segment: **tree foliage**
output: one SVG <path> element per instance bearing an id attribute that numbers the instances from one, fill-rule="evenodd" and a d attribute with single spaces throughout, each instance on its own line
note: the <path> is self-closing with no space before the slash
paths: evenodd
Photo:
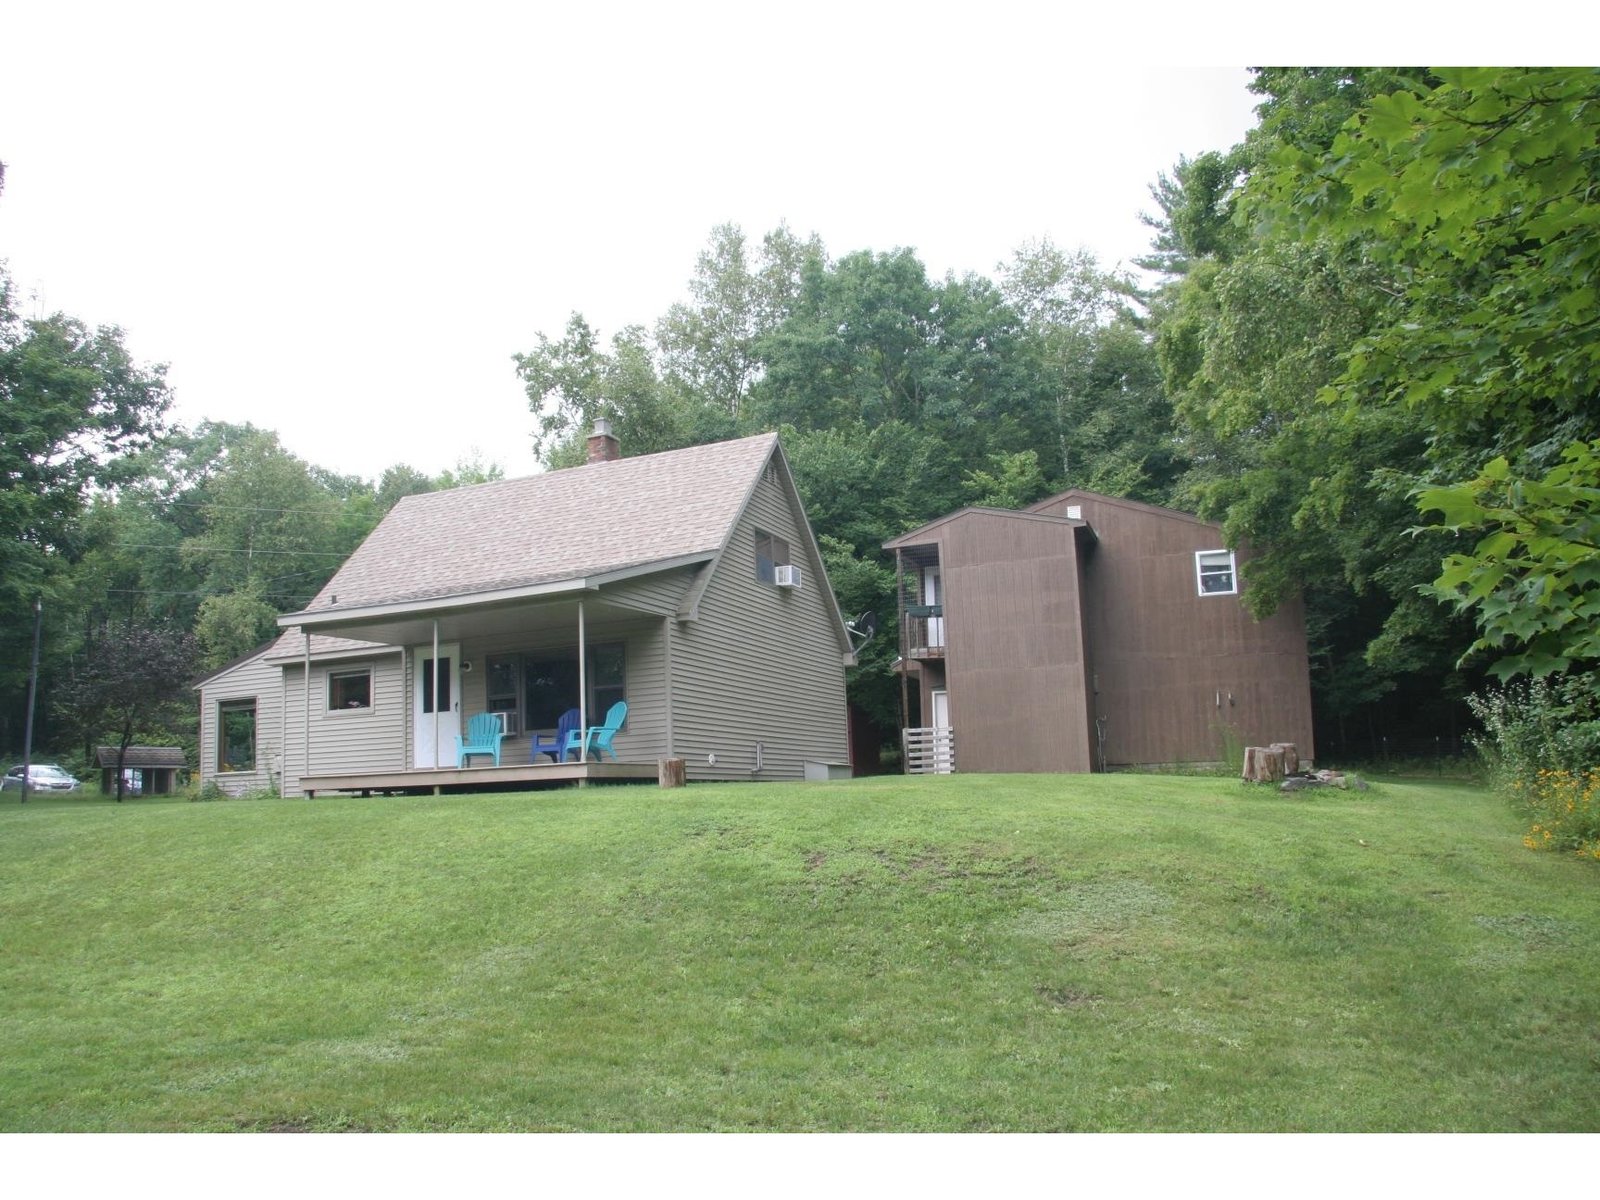
<path id="1" fill-rule="evenodd" d="M 1476 478 L 1461 484 L 1423 490 L 1418 507 L 1443 514 L 1439 528 L 1484 534 L 1469 550 L 1448 555 L 1432 590 L 1441 598 L 1475 614 L 1482 634 L 1469 649 L 1499 655 L 1491 670 L 1503 679 L 1523 672 L 1538 677 L 1600 662 L 1600 439 L 1568 444 L 1559 463 L 1537 479 L 1516 477 L 1506 457 L 1494 458 Z"/>
<path id="2" fill-rule="evenodd" d="M 120 803 L 124 791 L 123 772 L 127 749 L 139 737 L 168 735 L 188 710 L 188 685 L 196 662 L 194 640 L 186 633 L 158 627 L 126 626 L 101 631 L 85 648 L 65 682 L 57 689 L 56 702 L 82 736 L 92 739 L 108 738 L 117 746 L 116 797 Z"/>
<path id="3" fill-rule="evenodd" d="M 13 614 L 29 610 L 37 597 L 51 601 L 68 585 L 64 569 L 79 556 L 79 523 L 91 488 L 113 485 L 126 476 L 132 458 L 160 432 L 169 400 L 162 369 L 135 365 L 117 328 L 90 329 L 82 322 L 60 313 L 26 320 L 14 308 L 14 285 L 0 264 L 0 611 Z M 0 621 L 0 689 L 17 689 L 24 678 L 31 627 L 23 621 Z M 52 632 L 56 605 L 47 603 Z"/>
<path id="4" fill-rule="evenodd" d="M 1022 504 L 1074 484 L 1159 502 L 1167 498 L 1184 465 L 1150 340 L 1139 324 L 1132 280 L 1101 269 L 1086 252 L 1065 252 L 1046 241 L 1030 242 L 1000 268 L 998 281 L 974 275 L 933 279 L 913 250 L 859 251 L 833 260 L 816 237 L 802 239 L 780 226 L 753 248 L 736 225 L 716 227 L 688 285 L 690 296 L 650 326 L 632 325 L 604 341 L 580 314 L 573 314 L 561 338 L 538 335 L 534 349 L 515 358 L 537 424 L 536 451 L 552 467 L 583 462 L 584 440 L 595 417 L 608 418 L 628 454 L 641 454 L 766 430 L 779 430 L 837 591 L 848 612 L 894 610 L 893 577 L 881 542 L 968 502 Z M 867 648 L 850 682 L 851 699 L 889 729 L 898 722 L 899 692 L 887 636 Z"/>
<path id="5" fill-rule="evenodd" d="M 1423 482 L 1469 481 L 1426 490 L 1423 502 L 1450 512 L 1433 530 L 1491 529 L 1474 550 L 1451 553 L 1432 587 L 1476 611 L 1483 634 L 1476 647 L 1510 652 L 1497 671 L 1547 673 L 1595 654 L 1581 613 L 1554 615 L 1563 600 L 1583 608 L 1589 557 L 1582 544 L 1590 519 L 1582 489 L 1600 396 L 1600 224 L 1593 198 L 1600 175 L 1600 69 L 1440 68 L 1425 79 L 1371 98 L 1343 124 L 1323 157 L 1284 145 L 1261 178 L 1256 216 L 1265 235 L 1328 239 L 1373 267 L 1393 298 L 1350 351 L 1322 398 L 1356 412 L 1387 406 L 1427 434 Z"/>

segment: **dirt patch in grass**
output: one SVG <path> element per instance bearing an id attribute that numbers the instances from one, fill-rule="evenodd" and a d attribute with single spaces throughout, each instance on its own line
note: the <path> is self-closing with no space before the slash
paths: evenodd
<path id="1" fill-rule="evenodd" d="M 1091 938 L 1115 934 L 1135 924 L 1158 916 L 1170 907 L 1170 900 L 1164 893 L 1141 880 L 1128 878 L 1112 878 L 1087 882 L 1073 887 L 1054 906 L 1024 914 L 1016 923 L 1016 932 L 1068 944 Z"/>
<path id="2" fill-rule="evenodd" d="M 1572 922 L 1530 913 L 1516 913 L 1502 916 L 1479 915 L 1473 919 L 1479 927 L 1508 936 L 1522 942 L 1546 946 L 1554 946 L 1566 944 L 1574 940 L 1577 930 Z"/>
<path id="3" fill-rule="evenodd" d="M 1071 988 L 1058 987 L 1047 985 L 1038 985 L 1035 989 L 1036 994 L 1045 1002 L 1055 1008 L 1066 1009 L 1080 1008 L 1098 1003 L 1103 998 L 1098 994 Z"/>
<path id="4" fill-rule="evenodd" d="M 373 1127 L 341 1118 L 331 1121 L 320 1121 L 310 1117 L 279 1117 L 253 1120 L 240 1119 L 235 1124 L 240 1132 L 291 1134 L 332 1133 L 366 1133 L 375 1132 Z"/>

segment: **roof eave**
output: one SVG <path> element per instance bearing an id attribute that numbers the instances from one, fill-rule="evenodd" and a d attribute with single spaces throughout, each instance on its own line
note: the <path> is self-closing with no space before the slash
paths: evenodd
<path id="1" fill-rule="evenodd" d="M 375 605 L 343 606 L 280 615 L 278 624 L 281 628 L 320 629 L 385 618 L 458 610 L 484 605 L 594 591 L 611 584 L 709 561 L 715 557 L 715 551 L 703 551 L 629 566 L 608 571 L 538 584 Z"/>
<path id="2" fill-rule="evenodd" d="M 933 531 L 965 516 L 978 514 L 1030 521 L 1054 523 L 1066 525 L 1082 525 L 1083 521 L 1025 510 L 1004 509 L 986 506 L 967 506 L 945 515 L 887 541 L 882 544 L 885 550 L 905 549 L 931 543 Z"/>

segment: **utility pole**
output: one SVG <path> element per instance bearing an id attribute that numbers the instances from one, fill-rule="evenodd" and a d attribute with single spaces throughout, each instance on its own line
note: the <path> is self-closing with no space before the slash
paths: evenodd
<path id="1" fill-rule="evenodd" d="M 26 804 L 31 787 L 31 756 L 35 703 L 40 650 L 42 615 L 42 600 L 36 596 L 33 608 L 35 616 L 25 724 L 25 740 L 23 762 L 23 777 L 20 803 Z"/>

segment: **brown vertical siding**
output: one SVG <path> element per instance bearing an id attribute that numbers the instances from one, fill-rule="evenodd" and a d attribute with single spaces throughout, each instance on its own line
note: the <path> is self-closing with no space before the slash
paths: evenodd
<path id="1" fill-rule="evenodd" d="M 1091 660 L 1095 715 L 1103 721 L 1107 764 L 1221 761 L 1229 745 L 1295 741 L 1305 758 L 1314 757 L 1303 611 L 1299 601 L 1288 602 L 1270 617 L 1257 623 L 1236 595 L 1198 595 L 1194 553 L 1226 548 L 1219 528 L 1185 514 L 1085 493 L 1068 493 L 1034 511 L 1062 514 L 1069 502 L 1078 505 L 1097 539 L 1084 564 L 1085 631 Z M 1248 553 L 1236 554 L 1242 583 L 1248 582 Z"/>
<path id="2" fill-rule="evenodd" d="M 1091 769 L 1090 746 L 1077 559 L 1072 527 L 1065 522 L 975 510 L 945 524 L 938 535 L 943 576 L 947 674 L 958 771 L 966 772 L 1081 772 Z"/>
<path id="3" fill-rule="evenodd" d="M 1222 761 L 1234 746 L 1293 740 L 1304 758 L 1313 758 L 1309 680 L 1302 605 L 1292 600 L 1263 622 L 1252 619 L 1237 594 L 1200 595 L 1195 552 L 1226 548 L 1219 528 L 1186 514 L 1091 493 L 1068 492 L 1020 513 L 986 509 L 963 509 L 888 544 L 893 548 L 917 547 L 922 560 L 936 552 L 944 580 L 945 658 L 908 664 L 922 685 L 920 722 L 929 724 L 931 687 L 947 686 L 958 771 L 1086 771 L 1098 766 Z M 1236 554 L 1241 585 L 1248 586 L 1248 552 Z"/>

